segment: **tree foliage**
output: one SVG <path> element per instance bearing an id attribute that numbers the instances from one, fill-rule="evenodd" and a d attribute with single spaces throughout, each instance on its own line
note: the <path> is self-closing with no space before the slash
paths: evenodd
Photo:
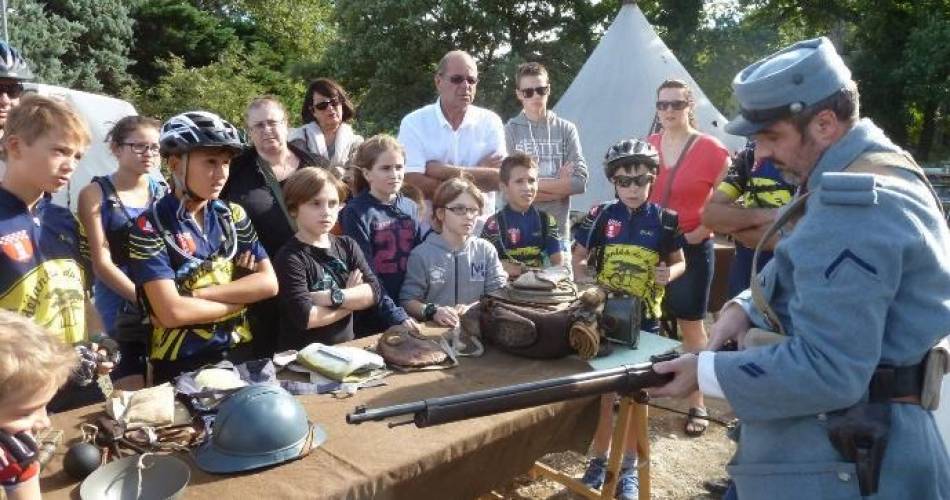
<path id="1" fill-rule="evenodd" d="M 39 77 L 46 82 L 84 90 L 116 94 L 132 82 L 125 70 L 131 62 L 128 55 L 132 40 L 132 22 L 127 3 L 122 0 L 12 0 L 9 21 L 11 42 L 20 49 L 33 64 Z"/>

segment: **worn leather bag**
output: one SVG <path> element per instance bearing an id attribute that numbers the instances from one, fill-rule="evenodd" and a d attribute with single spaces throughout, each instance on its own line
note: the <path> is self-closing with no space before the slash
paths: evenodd
<path id="1" fill-rule="evenodd" d="M 575 352 L 570 344 L 569 337 L 573 310 L 579 307 L 568 304 L 545 308 L 513 304 L 490 297 L 482 298 L 481 306 L 482 312 L 480 320 L 480 329 L 486 341 L 509 353 L 531 358 L 548 359 L 564 357 Z"/>
<path id="2" fill-rule="evenodd" d="M 387 365 L 399 371 L 410 371 L 440 369 L 450 368 L 458 364 L 453 351 L 442 336 L 427 336 L 401 325 L 392 326 L 382 334 L 377 342 L 376 351 L 385 360 Z"/>

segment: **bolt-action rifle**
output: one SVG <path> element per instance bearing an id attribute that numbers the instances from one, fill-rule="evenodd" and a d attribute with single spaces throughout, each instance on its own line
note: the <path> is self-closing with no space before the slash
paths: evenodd
<path id="1" fill-rule="evenodd" d="M 616 392 L 625 395 L 635 395 L 646 388 L 662 386 L 672 380 L 673 374 L 658 374 L 653 369 L 653 363 L 675 359 L 679 354 L 672 352 L 651 357 L 650 362 L 578 374 L 545 380 L 441 397 L 377 408 L 368 408 L 364 405 L 359 406 L 346 417 L 348 424 L 358 424 L 368 421 L 377 421 L 411 414 L 413 419 L 389 423 L 390 427 L 412 423 L 421 428 L 579 398 Z"/>

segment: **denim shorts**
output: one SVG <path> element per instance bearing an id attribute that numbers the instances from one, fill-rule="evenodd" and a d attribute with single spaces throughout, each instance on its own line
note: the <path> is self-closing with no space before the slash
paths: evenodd
<path id="1" fill-rule="evenodd" d="M 713 277 L 715 260 L 714 243 L 711 238 L 696 244 L 684 244 L 683 249 L 686 265 L 686 272 L 667 286 L 663 304 L 664 311 L 669 317 L 684 320 L 703 320 L 708 309 L 710 289 Z"/>

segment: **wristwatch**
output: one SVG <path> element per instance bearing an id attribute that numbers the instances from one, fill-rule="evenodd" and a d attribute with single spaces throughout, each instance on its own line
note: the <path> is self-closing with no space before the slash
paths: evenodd
<path id="1" fill-rule="evenodd" d="M 334 288 L 331 292 L 330 297 L 331 303 L 331 307 L 335 309 L 340 307 L 344 304 L 345 296 L 343 290 L 339 288 Z"/>
<path id="2" fill-rule="evenodd" d="M 426 322 L 432 320 L 437 311 L 438 307 L 435 303 L 426 303 L 423 309 L 423 318 Z"/>

